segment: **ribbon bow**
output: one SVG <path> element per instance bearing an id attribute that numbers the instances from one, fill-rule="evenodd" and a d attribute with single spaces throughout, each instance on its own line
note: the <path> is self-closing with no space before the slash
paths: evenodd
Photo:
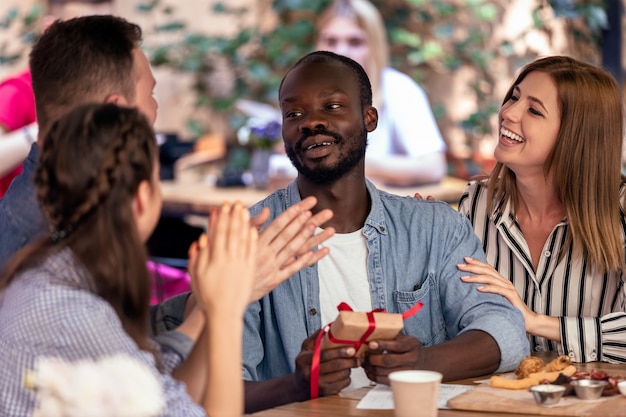
<path id="1" fill-rule="evenodd" d="M 321 343 L 324 335 L 328 334 L 329 340 L 334 343 L 338 344 L 353 345 L 357 351 L 363 344 L 367 343 L 369 336 L 373 333 L 376 328 L 376 324 L 374 314 L 379 312 L 386 313 L 385 309 L 376 309 L 366 313 L 368 320 L 368 328 L 358 340 L 345 340 L 339 339 L 333 336 L 331 329 L 332 322 L 326 325 L 319 333 L 316 339 L 312 358 L 310 382 L 310 398 L 315 400 L 319 395 L 319 380 L 321 349 Z M 423 302 L 419 302 L 402 314 L 402 319 L 405 320 L 418 312 L 423 306 Z M 338 305 L 338 311 L 354 311 L 347 303 L 343 302 Z"/>

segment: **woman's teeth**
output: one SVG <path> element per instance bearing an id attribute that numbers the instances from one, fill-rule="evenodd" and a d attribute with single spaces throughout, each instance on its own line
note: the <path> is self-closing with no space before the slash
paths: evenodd
<path id="1" fill-rule="evenodd" d="M 504 128 L 501 128 L 500 130 L 500 134 L 508 138 L 516 141 L 522 143 L 520 142 L 524 142 L 524 139 L 520 136 L 514 133 L 509 131 Z"/>

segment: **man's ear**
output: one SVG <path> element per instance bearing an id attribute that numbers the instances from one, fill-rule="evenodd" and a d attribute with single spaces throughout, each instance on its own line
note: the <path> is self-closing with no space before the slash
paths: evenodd
<path id="1" fill-rule="evenodd" d="M 106 103 L 110 103 L 115 104 L 119 106 L 128 106 L 129 104 L 125 97 L 122 95 L 114 93 L 107 96 L 104 102 Z"/>
<path id="2" fill-rule="evenodd" d="M 366 128 L 368 132 L 371 132 L 375 130 L 377 126 L 378 120 L 378 113 L 376 108 L 372 106 L 368 106 L 365 110 L 365 115 L 364 119 Z"/>

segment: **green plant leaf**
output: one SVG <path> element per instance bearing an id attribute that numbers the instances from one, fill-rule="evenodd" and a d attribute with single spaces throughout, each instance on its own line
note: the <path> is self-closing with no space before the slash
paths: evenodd
<path id="1" fill-rule="evenodd" d="M 23 20 L 24 25 L 29 26 L 35 24 L 39 18 L 43 15 L 41 7 L 38 5 L 36 5 L 30 8 L 30 9 L 24 17 Z"/>
<path id="2" fill-rule="evenodd" d="M 392 42 L 406 45 L 412 47 L 418 47 L 423 43 L 419 35 L 415 33 L 412 33 L 402 28 L 396 28 L 391 32 L 391 36 Z"/>
<path id="3" fill-rule="evenodd" d="M 19 14 L 18 8 L 17 7 L 13 7 L 8 10 L 6 15 L 4 16 L 0 22 L 0 28 L 4 29 L 8 29 L 11 25 L 17 18 Z"/>
<path id="4" fill-rule="evenodd" d="M 480 20 L 487 21 L 489 22 L 494 21 L 497 16 L 497 10 L 495 4 L 483 4 L 476 8 L 475 12 L 475 16 Z"/>
<path id="5" fill-rule="evenodd" d="M 178 22 L 170 22 L 166 24 L 160 25 L 155 28 L 157 32 L 167 32 L 178 31 L 184 29 L 185 29 L 186 25 L 185 23 L 181 21 L 176 21 Z"/>
<path id="6" fill-rule="evenodd" d="M 153 11 L 159 4 L 161 0 L 151 0 L 153 1 L 139 3 L 136 7 L 136 10 L 141 13 L 149 13 Z"/>

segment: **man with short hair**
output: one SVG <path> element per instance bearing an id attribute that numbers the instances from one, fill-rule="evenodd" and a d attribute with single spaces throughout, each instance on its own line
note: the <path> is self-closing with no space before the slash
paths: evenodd
<path id="1" fill-rule="evenodd" d="M 152 95 L 155 82 L 147 58 L 140 48 L 141 30 L 138 26 L 122 18 L 109 15 L 95 15 L 54 22 L 33 47 L 30 57 L 30 63 L 39 127 L 38 141 L 43 141 L 54 120 L 77 106 L 92 102 L 107 102 L 138 108 L 151 124 L 156 120 L 157 104 Z M 276 219 L 259 234 L 255 288 L 252 297 L 257 299 L 300 268 L 316 262 L 326 254 L 327 250 L 311 251 L 333 233 L 312 235 L 316 227 L 329 219 L 333 215 L 328 211 L 311 216 L 310 209 L 315 203 L 314 199 L 309 199 Z M 0 201 L 0 271 L 15 252 L 48 232 L 48 226 L 37 200 L 36 190 L 33 179 L 40 147 L 34 143 L 25 162 L 23 173 L 14 180 L 6 195 Z M 176 332 L 159 333 L 159 342 L 166 354 L 162 356 L 164 369 L 174 372 L 174 376 L 187 383 L 188 391 L 194 400 L 207 382 L 204 363 L 197 361 L 204 355 L 193 355 L 204 347 L 202 342 L 194 343 L 206 335 L 198 330 L 203 328 L 202 315 L 192 313 Z M 191 310 L 185 295 L 176 299 L 179 303 L 168 305 L 158 317 L 168 317 L 168 311 L 178 318 L 184 309 Z M 267 220 L 269 213 L 266 209 L 252 222 L 260 224 Z"/>
<path id="2" fill-rule="evenodd" d="M 121 18 L 110 16 L 86 16 L 52 24 L 32 49 L 29 63 L 39 128 L 38 141 L 42 140 L 53 121 L 79 104 L 91 102 L 109 102 L 138 107 L 151 123 L 155 121 L 157 105 L 151 93 L 155 83 L 146 57 L 140 48 L 141 28 Z M 35 144 L 24 162 L 23 173 L 14 179 L 12 185 L 0 202 L 0 268 L 4 266 L 10 256 L 19 249 L 47 230 L 47 223 L 38 205 L 32 180 L 40 148 Z"/>
<path id="3" fill-rule="evenodd" d="M 31 146 L 37 135 L 36 113 L 30 71 L 27 69 L 0 81 L 0 196 L 1 199 L 14 178 L 22 172 L 22 163 L 27 156 Z M 47 0 L 47 14 L 43 20 L 43 31 L 56 19 L 67 19 L 83 15 L 104 14 L 111 14 L 113 9 L 113 0 Z M 11 135 L 5 135 L 10 132 L 15 132 Z"/>
<path id="4" fill-rule="evenodd" d="M 383 309 L 390 313 L 403 313 L 419 302 L 425 303 L 422 310 L 404 321 L 404 332 L 392 340 L 377 340 L 369 343 L 364 358 L 356 358 L 353 346 L 322 350 L 319 365 L 319 391 L 321 395 L 335 394 L 350 385 L 356 388 L 374 382 L 388 383 L 389 372 L 404 369 L 426 369 L 442 372 L 444 381 L 478 376 L 513 369 L 529 351 L 522 314 L 501 296 L 479 292 L 475 286 L 462 282 L 463 273 L 456 268 L 468 256 L 484 260 L 482 248 L 467 219 L 444 203 L 397 196 L 379 190 L 364 177 L 364 159 L 368 133 L 377 127 L 378 113 L 372 105 L 372 94 L 369 80 L 360 65 L 350 59 L 328 52 L 314 52 L 300 59 L 286 74 L 279 89 L 279 101 L 283 117 L 283 136 L 286 153 L 298 171 L 298 177 L 287 188 L 276 191 L 251 209 L 252 214 L 268 207 L 274 216 L 310 195 L 319 201 L 313 211 L 331 209 L 335 215 L 322 228 L 335 228 L 336 234 L 325 243 L 331 254 L 314 265 L 298 272 L 248 309 L 244 337 L 244 375 L 246 382 L 246 399 L 263 398 L 262 407 L 308 399 L 314 341 L 319 330 L 336 318 L 338 303 L 346 302 L 356 311 Z M 248 402 L 247 412 L 254 411 L 253 403 Z"/>
<path id="5" fill-rule="evenodd" d="M 94 15 L 54 22 L 31 50 L 30 63 L 39 127 L 38 141 L 42 140 L 54 120 L 76 106 L 91 102 L 110 102 L 122 105 L 137 107 L 152 124 L 155 120 L 158 106 L 153 96 L 155 81 L 147 58 L 140 46 L 142 35 L 140 27 L 119 17 L 108 15 Z M 38 205 L 32 177 L 40 147 L 34 144 L 26 161 L 23 174 L 16 179 L 4 198 L 0 200 L 0 270 L 13 253 L 47 231 L 47 223 Z M 310 255 L 309 247 L 315 242 L 324 240 L 328 235 L 315 237 L 303 244 L 304 236 L 309 234 L 307 228 L 319 221 L 320 217 L 314 217 L 305 222 L 301 217 L 306 215 L 308 208 L 306 204 L 297 208 L 298 216 L 293 213 L 274 224 L 273 232 L 267 235 L 261 234 L 259 241 L 259 270 L 257 274 L 267 276 L 266 285 L 271 286 L 287 268 L 294 268 L 295 253 L 300 257 L 307 253 L 308 262 L 316 262 L 325 252 Z M 269 214 L 265 212 L 257 221 L 265 220 Z"/>

